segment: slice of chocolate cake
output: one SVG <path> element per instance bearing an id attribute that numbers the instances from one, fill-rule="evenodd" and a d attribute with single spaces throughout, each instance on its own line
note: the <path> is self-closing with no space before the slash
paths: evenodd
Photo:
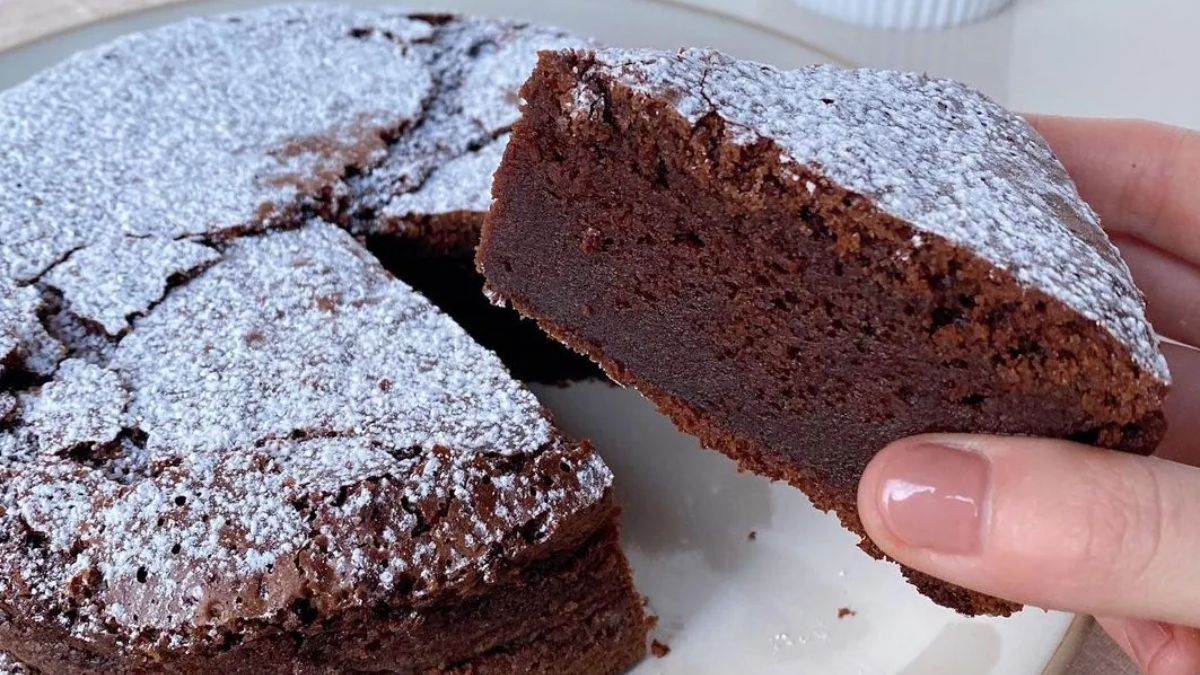
<path id="1" fill-rule="evenodd" d="M 495 296 L 537 320 L 546 331 L 601 363 L 614 380 L 642 391 L 681 427 L 750 470 L 792 483 L 861 534 L 855 509 L 857 480 L 872 455 L 892 440 L 923 432 L 958 431 L 1062 437 L 1133 452 L 1149 453 L 1165 431 L 1161 407 L 1170 376 L 1127 269 L 1048 147 L 1024 121 L 964 85 L 909 74 L 817 66 L 789 73 L 698 49 L 671 53 L 608 50 L 547 53 L 522 93 L 528 102 L 505 156 L 477 260 Z M 908 570 L 909 578 L 933 600 L 968 614 L 1007 614 L 1015 605 L 958 589 Z"/>
<path id="2" fill-rule="evenodd" d="M 371 171 L 408 153 L 434 174 L 454 158 L 417 154 L 430 117 L 448 92 L 436 63 L 487 56 L 460 52 L 443 34 L 456 30 L 523 32 L 519 25 L 312 5 L 183 22 L 83 54 L 0 96 L 0 365 L 0 628 L 1 672 L 78 673 L 336 673 L 616 675 L 645 655 L 646 619 L 619 544 L 611 474 L 588 443 L 568 440 L 498 359 L 424 297 L 388 273 L 342 225 L 351 226 Z"/>

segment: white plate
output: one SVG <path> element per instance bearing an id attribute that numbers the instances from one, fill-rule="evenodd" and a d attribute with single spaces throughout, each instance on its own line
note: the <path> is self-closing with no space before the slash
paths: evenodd
<path id="1" fill-rule="evenodd" d="M 651 658 L 633 672 L 637 675 L 723 675 L 735 672 L 764 675 L 1039 675 L 1063 661 L 1064 644 L 1073 616 L 1030 609 L 1011 619 L 963 619 L 928 602 L 904 582 L 895 566 L 871 560 L 856 548 L 856 540 L 830 516 L 816 512 L 797 491 L 737 472 L 729 460 L 701 449 L 637 394 L 596 383 L 564 389 L 538 388 L 538 392 L 568 432 L 592 438 L 617 475 L 620 496 L 625 507 L 625 542 L 640 588 L 661 620 L 657 637 L 672 648 L 666 659 Z M 587 33 L 614 44 L 676 47 L 687 44 L 713 46 L 737 55 L 789 67 L 834 59 L 774 32 L 675 5 L 645 0 L 461 0 L 438 3 L 410 2 L 406 5 L 527 18 Z M 128 16 L 51 38 L 0 55 L 0 87 L 11 85 L 81 49 L 126 33 L 190 15 L 242 8 L 264 3 L 242 0 L 217 0 Z M 841 607 L 855 612 L 839 619 Z"/>
<path id="2" fill-rule="evenodd" d="M 905 583 L 896 566 L 872 560 L 856 548 L 857 538 L 841 528 L 834 517 L 816 511 L 799 491 L 737 471 L 733 463 L 715 452 L 703 451 L 694 439 L 680 433 L 639 394 L 602 384 L 579 384 L 565 390 L 541 387 L 535 389 L 567 431 L 593 440 L 617 476 L 619 496 L 625 508 L 625 547 L 637 573 L 637 583 L 660 620 L 659 637 L 672 648 L 668 658 L 646 662 L 635 675 L 688 675 L 741 673 L 760 675 L 1031 675 L 1045 672 L 1072 622 L 1072 616 L 1029 609 L 1009 619 L 965 619 L 932 604 Z M 855 613 L 839 619 L 842 607 Z"/>

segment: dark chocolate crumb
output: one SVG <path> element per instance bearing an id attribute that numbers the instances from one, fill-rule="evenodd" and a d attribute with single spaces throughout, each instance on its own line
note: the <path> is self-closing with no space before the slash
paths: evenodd
<path id="1" fill-rule="evenodd" d="M 671 648 L 668 645 L 656 639 L 651 642 L 651 653 L 657 658 L 661 659 L 666 657 L 671 652 Z"/>

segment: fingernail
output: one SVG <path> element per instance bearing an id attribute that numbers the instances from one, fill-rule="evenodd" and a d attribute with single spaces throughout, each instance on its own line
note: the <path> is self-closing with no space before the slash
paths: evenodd
<path id="1" fill-rule="evenodd" d="M 880 502 L 883 520 L 893 534 L 911 546 L 952 555 L 971 555 L 980 551 L 986 501 L 990 491 L 991 471 L 990 463 L 984 455 L 967 450 L 933 444 L 924 444 L 894 452 L 884 465 Z"/>
<path id="2" fill-rule="evenodd" d="M 1149 666 L 1151 662 L 1165 647 L 1172 638 L 1171 628 L 1164 624 L 1150 621 L 1130 620 L 1125 623 L 1124 632 L 1125 639 L 1129 646 L 1135 661 L 1144 668 Z"/>

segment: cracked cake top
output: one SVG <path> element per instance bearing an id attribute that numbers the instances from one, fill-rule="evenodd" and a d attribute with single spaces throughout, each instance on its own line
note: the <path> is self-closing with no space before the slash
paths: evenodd
<path id="1" fill-rule="evenodd" d="M 342 227 L 394 230 L 405 215 L 487 208 L 492 174 L 517 112 L 517 89 L 534 66 L 538 49 L 585 44 L 560 32 L 504 22 L 310 5 L 185 21 L 86 52 L 1 95 L 0 99 L 0 370 L 0 624 L 20 616 L 51 623 L 79 640 L 115 643 L 119 649 L 162 649 L 215 641 L 230 627 L 277 621 L 302 600 L 319 614 L 384 603 L 413 607 L 493 575 L 520 552 L 546 542 L 609 492 L 611 474 L 589 447 L 560 438 L 532 395 L 446 316 L 386 272 Z"/>

